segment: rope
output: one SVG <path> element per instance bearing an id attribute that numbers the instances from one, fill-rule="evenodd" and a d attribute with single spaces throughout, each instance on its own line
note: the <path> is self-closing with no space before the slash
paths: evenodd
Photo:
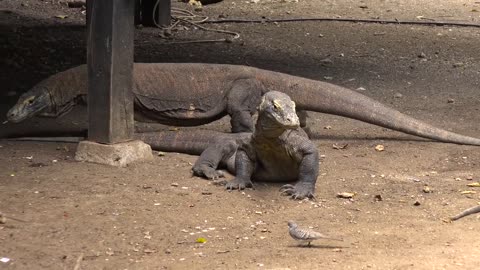
<path id="1" fill-rule="evenodd" d="M 161 0 L 157 0 L 155 3 L 152 14 L 154 24 L 159 28 L 166 30 L 171 30 L 181 23 L 188 24 L 192 25 L 202 30 L 209 32 L 215 32 L 225 34 L 233 36 L 228 38 L 213 39 L 195 40 L 187 41 L 169 42 L 169 44 L 180 44 L 201 43 L 224 42 L 230 43 L 239 38 L 240 34 L 236 32 L 205 27 L 199 24 L 204 23 L 210 18 L 206 16 L 200 16 L 193 13 L 185 9 L 171 8 L 172 14 L 172 18 L 175 22 L 171 25 L 166 27 L 159 25 L 156 19 L 155 13 L 158 8 L 159 2 Z M 175 16 L 174 13 L 178 13 Z"/>
<path id="2" fill-rule="evenodd" d="M 216 39 L 195 40 L 187 41 L 169 42 L 169 44 L 209 43 L 214 42 L 226 42 L 230 43 L 239 38 L 240 34 L 238 32 L 216 29 L 202 26 L 199 24 L 242 23 L 271 23 L 294 22 L 321 21 L 343 22 L 362 23 L 394 24 L 405 25 L 423 25 L 444 26 L 471 27 L 480 28 L 480 24 L 476 23 L 468 23 L 448 21 L 421 21 L 405 20 L 371 19 L 339 18 L 326 18 L 322 17 L 312 18 L 300 18 L 278 19 L 229 19 L 213 20 L 206 16 L 197 15 L 185 9 L 173 8 L 171 9 L 172 13 L 173 24 L 167 27 L 160 26 L 156 19 L 155 13 L 158 8 L 159 2 L 161 0 L 157 0 L 154 6 L 152 15 L 154 24 L 159 28 L 167 30 L 171 30 L 181 24 L 189 24 L 208 32 L 215 32 L 230 35 L 233 37 Z"/>
<path id="3" fill-rule="evenodd" d="M 371 19 L 337 18 L 292 18 L 288 19 L 231 19 L 211 20 L 207 20 L 202 23 L 216 24 L 225 23 L 263 23 L 286 22 L 292 22 L 315 21 L 328 21 L 341 22 L 368 23 L 391 24 L 401 24 L 424 25 L 447 26 L 469 27 L 473 27 L 480 28 L 480 24 L 476 23 L 467 23 L 447 21 L 423 21 L 401 20 L 393 20 Z"/>

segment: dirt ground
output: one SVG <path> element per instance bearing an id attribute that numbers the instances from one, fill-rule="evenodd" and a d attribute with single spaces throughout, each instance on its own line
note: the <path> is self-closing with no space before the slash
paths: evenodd
<path id="1" fill-rule="evenodd" d="M 229 192 L 202 179 L 191 176 L 190 167 L 197 157 L 169 152 L 148 162 L 117 168 L 73 161 L 76 144 L 0 141 L 0 210 L 8 218 L 0 227 L 0 258 L 10 258 L 9 262 L 0 262 L 0 269 L 73 269 L 79 260 L 81 269 L 478 269 L 480 262 L 480 215 L 470 216 L 453 223 L 445 223 L 444 219 L 480 202 L 480 189 L 466 184 L 480 181 L 480 152 L 478 147 L 433 142 L 340 117 L 311 113 L 309 124 L 321 155 L 321 172 L 317 182 L 316 201 L 294 201 L 279 195 L 280 184 L 257 183 L 255 190 Z M 191 27 L 173 32 L 173 38 L 166 40 L 159 37 L 160 29 L 137 28 L 135 43 L 135 61 L 140 62 L 204 62 L 244 64 L 332 82 L 359 91 L 416 118 L 465 135 L 480 137 L 480 33 L 478 28 L 330 22 L 298 22 L 273 24 L 222 24 L 209 27 L 239 32 L 242 37 L 232 43 L 198 44 L 169 44 L 169 42 L 222 36 L 205 33 Z M 45 77 L 86 61 L 84 16 L 79 9 L 70 9 L 54 1 L 21 0 L 2 0 L 0 4 L 1 51 L 0 100 L 1 122 L 20 94 Z M 480 23 L 480 2 L 468 1 L 332 1 L 226 1 L 208 6 L 196 13 L 216 18 L 282 18 L 322 16 L 328 17 L 458 21 Z M 54 134 L 77 134 L 86 128 L 86 108 L 79 108 L 61 119 L 35 118 L 19 124 L 5 123 L 1 125 L 0 137 Z M 329 235 L 343 238 L 344 242 L 318 241 L 310 248 L 299 247 L 287 234 L 287 220 L 293 220 Z M 228 131 L 228 118 L 204 127 Z M 338 192 L 355 192 L 354 199 L 336 198 Z M 345 149 L 335 150 L 332 144 L 349 144 Z M 385 152 L 375 151 L 375 145 L 384 145 Z M 186 4 L 175 2 L 174 7 L 189 8 Z M 63 20 L 55 15 L 69 15 Z"/>

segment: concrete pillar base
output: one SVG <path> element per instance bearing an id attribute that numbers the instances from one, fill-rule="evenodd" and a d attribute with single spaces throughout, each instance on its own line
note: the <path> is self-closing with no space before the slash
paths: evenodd
<path id="1" fill-rule="evenodd" d="M 132 141 L 108 145 L 106 144 L 101 144 L 90 141 L 81 141 L 78 145 L 75 156 L 75 160 L 111 165 L 111 166 L 124 167 L 128 164 L 140 160 L 145 160 L 153 158 L 151 147 L 139 140 Z"/>

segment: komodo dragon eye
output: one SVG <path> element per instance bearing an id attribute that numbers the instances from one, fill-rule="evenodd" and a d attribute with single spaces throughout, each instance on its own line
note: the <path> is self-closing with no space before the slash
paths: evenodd
<path id="1" fill-rule="evenodd" d="M 32 104 L 34 101 L 35 97 L 31 96 L 33 97 L 29 97 L 25 102 L 29 104 Z"/>
<path id="2" fill-rule="evenodd" d="M 277 110 L 281 109 L 281 106 L 278 102 L 274 101 L 273 100 L 272 104 L 275 111 L 279 111 Z"/>

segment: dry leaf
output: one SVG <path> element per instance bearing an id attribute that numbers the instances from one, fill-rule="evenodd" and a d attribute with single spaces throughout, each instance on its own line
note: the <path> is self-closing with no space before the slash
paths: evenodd
<path id="1" fill-rule="evenodd" d="M 335 149 L 339 150 L 347 148 L 348 144 L 336 144 L 336 143 L 332 145 L 333 149 Z"/>
<path id="2" fill-rule="evenodd" d="M 476 191 L 464 190 L 466 191 L 462 191 L 459 193 L 464 194 L 476 194 Z"/>
<path id="3" fill-rule="evenodd" d="M 342 193 L 337 193 L 337 197 L 342 198 L 353 198 L 356 194 L 357 193 L 345 192 L 340 192 Z"/>
<path id="4" fill-rule="evenodd" d="M 467 186 L 472 187 L 480 187 L 480 182 L 475 182 L 467 184 Z"/>
<path id="5" fill-rule="evenodd" d="M 379 144 L 380 145 L 376 145 L 375 148 L 376 151 L 380 152 L 385 150 L 385 147 L 384 146 Z"/>

